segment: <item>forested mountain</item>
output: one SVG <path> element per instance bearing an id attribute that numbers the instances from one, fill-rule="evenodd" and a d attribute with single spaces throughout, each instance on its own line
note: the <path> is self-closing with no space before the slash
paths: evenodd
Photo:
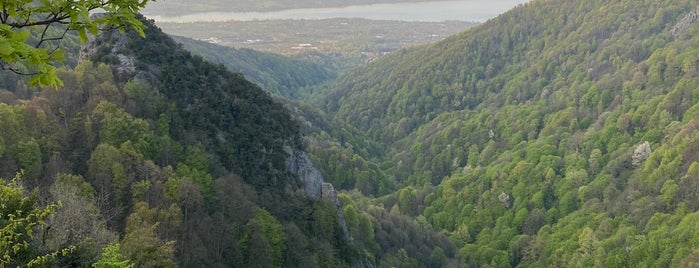
<path id="1" fill-rule="evenodd" d="M 0 265 L 13 266 L 40 255 L 63 249 L 52 259 L 54 266 L 99 266 L 107 263 L 145 267 L 350 267 L 693 267 L 699 265 L 699 36 L 699 0 L 535 0 L 465 32 L 432 45 L 403 49 L 343 75 L 330 86 L 317 107 L 289 101 L 284 105 L 239 75 L 192 55 L 149 23 L 145 40 L 133 33 L 106 32 L 82 50 L 88 60 L 59 70 L 65 87 L 31 92 L 15 78 L 0 93 L 0 180 L 4 203 L 0 207 L 0 226 L 9 226 L 15 216 L 46 220 L 46 224 L 3 237 L 28 242 L 10 251 L 0 240 Z M 339 214 L 332 190 L 321 195 L 319 173 L 343 191 L 338 194 L 343 210 Z M 275 78 L 290 89 L 302 85 L 301 80 Z"/>
<path id="2" fill-rule="evenodd" d="M 0 243 L 0 265 L 17 266 L 37 257 L 50 265 L 85 267 L 157 266 L 162 267 L 355 267 L 404 265 L 440 267 L 445 264 L 458 265 L 456 248 L 445 234 L 420 225 L 408 216 L 392 213 L 360 196 L 388 194 L 394 187 L 382 169 L 371 161 L 380 156 L 383 148 L 349 125 L 333 120 L 313 107 L 288 101 L 285 108 L 274 98 L 243 78 L 186 51 L 148 21 L 145 40 L 132 32 L 118 34 L 116 30 L 103 33 L 81 49 L 82 62 L 71 56 L 59 73 L 65 85 L 57 90 L 30 88 L 20 76 L 3 72 L 3 87 L 0 91 L 0 189 L 4 206 L 0 210 L 0 235 L 18 231 L 10 240 Z M 361 191 L 339 195 L 344 207 L 338 212 L 340 202 L 332 191 L 321 191 L 322 174 L 341 189 Z M 251 61 L 269 60 L 275 68 L 289 63 L 286 58 L 246 51 Z M 253 63 L 237 60 L 227 63 L 229 69 L 255 68 Z M 224 49 L 216 56 L 238 60 L 237 51 Z M 74 36 L 68 35 L 66 49 L 77 54 Z M 329 158 L 318 172 L 309 161 Z M 20 216 L 22 224 L 11 224 Z M 284 78 L 268 77 L 276 82 Z"/>
<path id="3" fill-rule="evenodd" d="M 432 45 L 401 50 L 342 76 L 321 105 L 334 118 L 366 132 L 369 137 L 388 146 L 383 159 L 376 159 L 393 183 L 405 187 L 375 201 L 382 207 L 414 218 L 422 226 L 446 232 L 459 249 L 463 264 L 468 266 L 603 267 L 687 267 L 698 264 L 699 244 L 697 187 L 699 162 L 696 154 L 699 143 L 699 73 L 697 69 L 699 62 L 699 2 L 680 0 L 664 1 L 534 0 L 468 31 Z M 371 215 L 369 208 L 358 214 Z"/>
<path id="4" fill-rule="evenodd" d="M 338 70 L 327 64 L 316 63 L 306 60 L 295 59 L 277 54 L 261 52 L 249 49 L 237 49 L 213 44 L 184 37 L 172 36 L 175 41 L 182 44 L 183 48 L 213 63 L 222 64 L 232 71 L 242 73 L 249 80 L 267 91 L 287 99 L 297 99 L 303 89 L 315 86 L 330 81 L 336 77 Z M 326 62 L 330 60 L 319 59 L 319 62 Z M 323 55 L 315 55 L 319 58 L 325 57 Z"/>
<path id="5" fill-rule="evenodd" d="M 331 195 L 321 195 L 322 178 L 316 176 L 303 150 L 299 126 L 279 102 L 240 75 L 191 55 L 148 21 L 145 40 L 132 31 L 120 35 L 118 30 L 104 32 L 83 48 L 84 58 L 75 68 L 66 67 L 58 71 L 64 87 L 37 91 L 28 99 L 18 99 L 12 92 L 3 90 L 0 108 L 0 186 L 3 202 L 0 207 L 0 254 L 0 266 L 14 267 L 47 253 L 49 265 L 64 267 L 118 267 L 312 267 L 347 266 L 362 262 L 358 247 L 351 244 Z"/>

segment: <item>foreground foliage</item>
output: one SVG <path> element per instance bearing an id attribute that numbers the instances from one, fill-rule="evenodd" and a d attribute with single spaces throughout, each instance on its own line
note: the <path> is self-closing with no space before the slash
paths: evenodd
<path id="1" fill-rule="evenodd" d="M 82 42 L 87 42 L 87 34 L 96 34 L 101 29 L 115 27 L 121 30 L 132 29 L 143 35 L 143 24 L 134 16 L 147 4 L 149 0 L 113 0 L 103 1 L 91 0 L 69 1 L 34 1 L 12 0 L 0 2 L 0 68 L 22 74 L 32 75 L 31 84 L 35 85 L 57 87 L 62 85 L 53 63 L 64 60 L 63 50 L 51 42 L 63 39 L 69 31 L 76 31 Z M 90 16 L 98 10 L 104 13 L 99 16 Z"/>
<path id="2" fill-rule="evenodd" d="M 0 178 L 0 238 L 0 267 L 24 266 L 31 267 L 38 267 L 48 265 L 55 261 L 56 258 L 70 254 L 74 247 L 65 248 L 51 252 L 45 252 L 46 250 L 42 245 L 31 239 L 35 236 L 35 232 L 42 232 L 47 226 L 45 222 L 50 216 L 54 214 L 59 205 L 53 204 L 43 207 L 37 207 L 38 194 L 35 192 L 31 194 L 26 194 L 21 184 L 21 174 L 17 174 L 11 181 L 6 182 Z M 44 231 L 43 236 L 47 234 Z"/>

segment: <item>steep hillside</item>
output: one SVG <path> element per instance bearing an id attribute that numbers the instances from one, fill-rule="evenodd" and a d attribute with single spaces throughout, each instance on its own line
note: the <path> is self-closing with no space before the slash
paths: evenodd
<path id="1" fill-rule="evenodd" d="M 357 130 L 345 122 L 330 119 L 328 115 L 311 106 L 288 101 L 286 105 L 291 113 L 301 124 L 301 128 L 307 148 L 313 161 L 325 178 L 339 189 L 349 191 L 355 189 L 368 196 L 376 196 L 389 194 L 395 188 L 383 170 L 375 162 L 383 157 L 383 147 L 367 138 L 363 132 Z"/>
<path id="2" fill-rule="evenodd" d="M 49 265 L 60 267 L 90 267 L 98 260 L 142 267 L 312 267 L 349 266 L 362 261 L 343 227 L 334 192 L 321 190 L 322 181 L 303 150 L 299 127 L 280 103 L 240 75 L 191 55 L 149 22 L 145 39 L 132 32 L 121 34 L 116 30 L 104 32 L 85 47 L 84 56 L 94 61 L 81 61 L 74 69 L 62 68 L 59 74 L 65 86 L 57 90 L 44 89 L 25 100 L 8 98 L 6 103 L 0 103 L 0 191 L 3 203 L 0 209 L 0 225 L 5 238 L 0 246 L 3 255 L 0 265 L 17 266 L 34 257 L 58 251 L 53 257 L 48 257 Z M 16 217 L 26 217 L 31 221 L 46 218 L 46 224 L 39 227 L 16 230 Z M 33 208 L 47 205 L 48 214 L 34 215 Z"/>
<path id="3" fill-rule="evenodd" d="M 606 106 L 613 101 L 624 81 L 637 81 L 641 78 L 633 68 L 644 62 L 652 53 L 674 41 L 679 42 L 671 33 L 673 26 L 694 7 L 687 3 L 650 8 L 636 2 L 586 3 L 549 1 L 534 1 L 464 33 L 434 45 L 399 51 L 366 67 L 341 77 L 335 91 L 328 96 L 324 105 L 331 114 L 369 133 L 374 139 L 388 143 L 409 144 L 412 137 L 403 143 L 399 142 L 438 116 L 455 111 L 479 111 L 497 109 L 507 106 L 530 106 L 542 100 L 557 98 L 554 104 L 528 120 L 542 121 L 545 114 L 573 107 L 568 102 L 581 106 L 580 101 L 591 85 L 584 85 L 585 81 L 602 85 L 595 88 Z M 595 113 L 577 113 L 577 120 L 585 124 L 593 122 L 602 110 Z M 614 8 L 626 10 L 621 15 L 611 12 Z M 446 172 L 440 172 L 433 179 L 439 180 Z M 693 58 L 682 57 L 683 61 L 691 62 Z M 488 128 L 480 136 L 487 136 Z M 397 151 L 405 151 L 405 145 Z"/>
<path id="4" fill-rule="evenodd" d="M 402 50 L 355 72 L 341 77 L 334 94 L 326 99 L 328 110 L 370 132 L 378 137 L 387 138 L 391 141 L 402 138 L 418 127 L 443 112 L 475 108 L 479 105 L 489 107 L 528 101 L 535 98 L 557 77 L 565 77 L 570 83 L 576 79 L 570 75 L 585 75 L 585 79 L 596 81 L 619 65 L 628 62 L 637 63 L 648 57 L 650 53 L 669 41 L 671 26 L 691 9 L 688 4 L 648 7 L 644 3 L 621 1 L 606 3 L 595 1 L 581 2 L 535 1 L 489 21 L 478 27 L 433 45 Z M 612 56 L 618 56 L 622 62 L 614 63 Z M 613 9 L 625 11 L 618 15 Z"/>
<path id="5" fill-rule="evenodd" d="M 388 176 L 407 187 L 380 200 L 383 206 L 415 218 L 425 226 L 446 231 L 459 248 L 464 263 L 473 266 L 659 267 L 696 265 L 699 232 L 696 226 L 699 204 L 696 200 L 699 160 L 696 156 L 699 133 L 699 90 L 698 1 L 532 1 L 473 29 L 433 45 L 402 50 L 341 77 L 334 92 L 325 98 L 324 107 L 338 119 L 368 132 L 370 137 L 390 145 L 385 165 Z"/>
<path id="6" fill-rule="evenodd" d="M 332 70 L 327 66 L 303 60 L 295 59 L 276 54 L 260 52 L 249 49 L 236 49 L 187 38 L 174 36 L 175 41 L 182 44 L 183 48 L 213 63 L 222 64 L 232 71 L 244 74 L 248 80 L 258 85 L 264 90 L 288 99 L 298 99 L 301 89 L 316 86 L 336 78 L 336 70 Z"/>
<path id="7" fill-rule="evenodd" d="M 134 34 L 120 35 L 104 33 L 92 44 L 116 44 L 112 46 L 85 47 L 86 52 L 95 51 L 90 58 L 94 61 L 112 64 L 115 68 L 117 83 L 124 83 L 135 102 L 132 107 L 137 115 L 156 120 L 162 116 L 170 124 L 169 129 L 174 139 L 203 144 L 206 149 L 215 152 L 216 158 L 210 160 L 214 167 L 219 166 L 225 170 L 233 171 L 259 185 L 274 185 L 270 182 L 254 182 L 259 178 L 266 181 L 280 176 L 278 183 L 283 184 L 286 180 L 278 171 L 284 170 L 285 153 L 283 146 L 298 148 L 300 138 L 298 128 L 281 105 L 273 101 L 271 97 L 257 86 L 244 79 L 242 75 L 229 72 L 223 66 L 211 64 L 181 48 L 170 38 L 149 22 L 148 39 L 141 38 Z M 187 137 L 196 132 L 196 139 Z"/>

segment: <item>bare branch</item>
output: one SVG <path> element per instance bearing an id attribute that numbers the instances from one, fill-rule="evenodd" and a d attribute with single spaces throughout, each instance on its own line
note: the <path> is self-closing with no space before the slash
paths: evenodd
<path id="1" fill-rule="evenodd" d="M 31 12 L 32 14 L 31 10 L 30 10 L 25 19 L 25 23 L 24 21 L 25 25 L 27 23 L 29 23 L 31 16 Z"/>
<path id="2" fill-rule="evenodd" d="M 10 32 L 24 32 L 28 30 L 30 38 L 24 35 L 19 36 L 24 40 L 14 39 L 6 40 L 13 43 L 24 43 L 20 50 L 10 51 L 12 57 L 4 57 L 6 61 L 0 61 L 0 70 L 8 70 L 19 75 L 35 75 L 31 82 L 37 84 L 58 87 L 61 83 L 55 72 L 55 67 L 51 63 L 62 58 L 56 53 L 60 48 L 60 44 L 53 45 L 48 43 L 65 38 L 69 30 L 76 30 L 80 33 L 81 41 L 85 41 L 86 30 L 92 32 L 98 28 L 102 28 L 106 25 L 115 25 L 121 28 L 133 28 L 142 33 L 142 24 L 134 16 L 149 0 L 127 1 L 96 0 L 84 1 L 35 1 L 23 0 L 0 3 L 0 21 Z M 96 10 L 106 8 L 108 14 L 104 17 L 97 19 L 90 17 L 90 11 Z M 56 27 L 56 33 L 48 28 Z M 123 11 L 129 16 L 123 17 Z M 44 56 L 48 51 L 50 57 Z M 36 73 L 26 73 L 41 70 Z M 37 55 L 41 58 L 36 60 Z M 24 64 L 28 64 L 25 68 Z"/>
<path id="3" fill-rule="evenodd" d="M 45 25 L 40 37 L 40 41 L 34 46 L 38 49 L 45 40 L 45 36 L 47 32 L 51 25 L 49 24 L 50 25 Z"/>
<path id="4" fill-rule="evenodd" d="M 69 15 L 60 15 L 62 16 L 57 16 L 49 19 L 47 20 L 34 21 L 32 22 L 26 21 L 23 23 L 16 23 L 18 22 L 10 23 L 6 23 L 6 24 L 16 28 L 21 28 L 35 26 L 47 25 L 49 24 L 61 22 L 69 18 Z"/>
<path id="5" fill-rule="evenodd" d="M 9 13 L 7 11 L 6 7 L 3 6 L 3 10 L 1 15 L 0 16 L 0 20 L 2 23 L 6 23 L 7 19 L 8 19 Z"/>
<path id="6" fill-rule="evenodd" d="M 47 29 L 51 26 L 50 25 L 46 25 L 41 35 L 41 39 L 40 40 L 35 46 L 37 48 L 38 48 L 45 42 L 55 41 L 62 40 L 70 30 L 70 27 L 66 27 L 66 28 L 60 36 L 47 38 L 45 35 L 47 33 Z M 57 48 L 52 51 L 52 52 L 56 50 Z"/>
<path id="7" fill-rule="evenodd" d="M 31 76 L 39 74 L 37 73 L 39 72 L 30 73 L 26 73 L 14 68 L 6 66 L 5 65 L 4 63 L 0 62 L 0 69 L 2 70 L 6 70 L 18 75 L 27 76 Z"/>

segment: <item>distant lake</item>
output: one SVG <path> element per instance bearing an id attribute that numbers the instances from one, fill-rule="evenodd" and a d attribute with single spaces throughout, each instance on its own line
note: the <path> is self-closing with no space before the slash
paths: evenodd
<path id="1" fill-rule="evenodd" d="M 471 21 L 481 22 L 494 17 L 522 3 L 528 2 L 530 0 L 461 0 L 457 1 L 424 2 L 410 3 L 360 5 L 337 8 L 306 8 L 264 12 L 213 12 L 197 13 L 180 16 L 166 16 L 144 13 L 148 18 L 153 19 L 157 22 L 185 23 L 196 22 L 219 22 L 235 20 L 240 21 L 284 19 L 317 19 L 340 18 L 361 18 L 375 20 L 390 20 L 438 22 L 448 20 Z"/>

